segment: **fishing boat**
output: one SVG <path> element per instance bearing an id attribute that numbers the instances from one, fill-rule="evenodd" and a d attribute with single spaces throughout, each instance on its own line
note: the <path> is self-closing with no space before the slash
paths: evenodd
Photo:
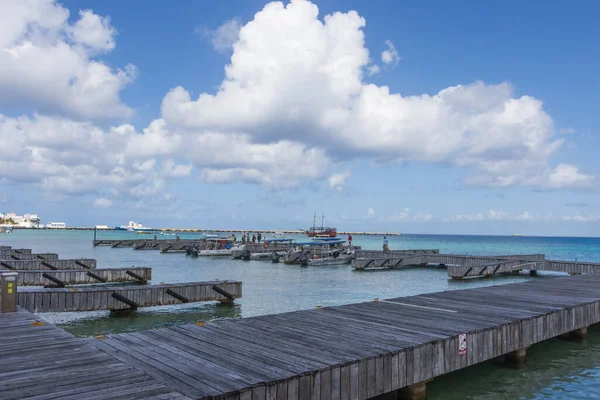
<path id="1" fill-rule="evenodd" d="M 136 234 L 141 235 L 150 235 L 154 232 L 150 231 L 140 230 L 139 231 L 135 231 Z"/>
<path id="2" fill-rule="evenodd" d="M 355 257 L 355 251 L 352 249 L 346 249 L 339 252 L 335 250 L 332 254 L 322 258 L 316 255 L 312 258 L 313 259 L 309 258 L 305 261 L 307 266 L 320 266 L 339 265 L 350 264 Z"/>
<path id="3" fill-rule="evenodd" d="M 321 240 L 317 240 L 306 242 L 292 242 L 288 251 L 283 258 L 284 263 L 289 264 L 301 264 L 304 259 L 312 258 L 316 255 L 321 258 L 325 258 L 333 255 L 334 251 L 340 253 L 344 250 L 343 244 L 345 241 L 340 239 L 325 241 Z"/>
<path id="4" fill-rule="evenodd" d="M 12 233 L 13 229 L 12 227 L 0 227 L 0 233 L 4 233 L 8 234 Z"/>
<path id="5" fill-rule="evenodd" d="M 219 238 L 219 235 L 214 233 L 214 231 L 210 233 L 204 232 L 203 233 L 203 237 L 207 239 Z"/>
<path id="6" fill-rule="evenodd" d="M 316 227 L 316 212 L 314 216 L 313 226 L 307 230 L 305 232 L 308 237 L 315 238 L 319 237 L 320 238 L 324 237 L 335 238 L 337 235 L 337 229 L 332 227 L 328 227 L 324 226 L 324 213 L 322 216 L 322 223 L 321 227 Z"/>
<path id="7" fill-rule="evenodd" d="M 263 244 L 263 249 L 256 251 L 251 251 L 246 247 L 242 253 L 241 258 L 245 260 L 272 260 L 274 256 L 281 257 L 287 253 L 290 243 L 294 240 L 290 238 L 288 239 L 281 239 L 266 239 Z"/>
<path id="8" fill-rule="evenodd" d="M 230 239 L 210 238 L 212 239 L 208 239 L 207 248 L 203 250 L 198 250 L 198 256 L 232 256 L 233 250 L 234 248 L 238 249 L 240 247 L 232 243 Z"/>
<path id="9" fill-rule="evenodd" d="M 161 231 L 161 233 L 160 234 L 164 236 L 176 236 L 176 233 L 173 231 L 167 230 L 169 231 Z"/>

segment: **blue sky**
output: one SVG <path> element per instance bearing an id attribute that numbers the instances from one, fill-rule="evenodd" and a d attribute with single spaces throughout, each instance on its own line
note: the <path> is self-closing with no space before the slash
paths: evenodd
<path id="1" fill-rule="evenodd" d="M 0 211 L 38 212 L 44 221 L 64 221 L 73 226 L 100 224 L 119 225 L 133 219 L 153 226 L 219 228 L 295 228 L 310 225 L 315 210 L 341 229 L 394 231 L 412 233 L 510 234 L 600 236 L 600 204 L 597 187 L 599 138 L 600 58 L 596 45 L 600 30 L 594 19 L 600 7 L 592 2 L 502 3 L 429 1 L 425 2 L 297 1 L 279 5 L 256 1 L 214 2 L 181 1 L 174 7 L 145 2 L 39 0 L 27 14 L 20 1 L 2 1 L 0 8 L 12 23 L 0 31 L 0 92 L 0 140 L 8 146 L 0 170 Z"/>

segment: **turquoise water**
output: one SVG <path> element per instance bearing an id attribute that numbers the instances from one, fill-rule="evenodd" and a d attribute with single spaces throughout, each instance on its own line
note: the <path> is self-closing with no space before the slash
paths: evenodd
<path id="1" fill-rule="evenodd" d="M 328 306 L 424 293 L 510 283 L 533 279 L 549 279 L 544 277 L 512 276 L 456 282 L 448 279 L 444 269 L 421 268 L 381 271 L 353 271 L 347 266 L 303 268 L 267 262 L 233 260 L 226 258 L 191 258 L 181 254 L 162 254 L 157 251 L 135 251 L 129 248 L 92 247 L 93 231 L 51 231 L 15 230 L 11 235 L 0 235 L 0 245 L 31 248 L 36 252 L 56 252 L 63 258 L 96 258 L 99 268 L 142 266 L 154 268 L 152 283 L 234 279 L 243 281 L 243 296 L 233 307 L 207 303 L 179 306 L 146 308 L 128 317 L 114 317 L 105 312 L 44 314 L 45 318 L 78 336 L 123 332 L 201 321 L 252 316 L 312 308 L 318 305 Z M 520 371 L 506 369 L 490 362 L 438 378 L 428 385 L 430 399 L 539 399 L 600 398 L 600 330 L 592 329 L 588 343 L 576 343 L 553 340 L 534 346 L 529 351 L 528 369 Z M 600 262 L 600 238 L 571 238 L 429 235 L 404 235 L 389 238 L 390 249 L 437 249 L 445 253 L 480 255 L 544 253 L 548 258 Z M 354 236 L 354 243 L 366 249 L 379 249 L 382 245 L 382 237 Z M 151 238 L 126 232 L 98 232 L 98 238 Z M 182 238 L 200 237 L 200 234 L 181 234 Z"/>

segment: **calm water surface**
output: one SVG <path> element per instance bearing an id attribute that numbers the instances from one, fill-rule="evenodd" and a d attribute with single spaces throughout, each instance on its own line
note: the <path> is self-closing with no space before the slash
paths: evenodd
<path id="1" fill-rule="evenodd" d="M 153 268 L 153 283 L 170 283 L 219 279 L 242 280 L 244 297 L 233 306 L 222 306 L 215 303 L 204 303 L 181 306 L 145 308 L 128 317 L 112 317 L 106 312 L 43 314 L 44 318 L 79 336 L 133 331 L 200 321 L 245 317 L 312 308 L 316 305 L 328 306 L 424 293 L 518 282 L 533 279 L 526 276 L 513 276 L 459 282 L 448 280 L 445 269 L 419 268 L 384 271 L 353 271 L 347 266 L 304 268 L 266 262 L 233 260 L 226 258 L 191 258 L 181 254 L 161 254 L 157 251 L 135 251 L 129 248 L 92 247 L 93 231 L 49 231 L 15 230 L 12 235 L 0 235 L 0 244 L 31 248 L 36 252 L 56 252 L 63 258 L 94 258 L 98 260 L 98 268 L 141 266 Z M 428 385 L 429 399 L 563 399 L 600 398 L 600 329 L 592 329 L 587 343 L 576 343 L 559 340 L 552 340 L 532 347 L 528 352 L 528 368 L 518 371 L 507 369 L 490 362 L 438 378 Z M 389 238 L 391 249 L 437 249 L 445 253 L 483 255 L 545 253 L 549 259 L 600 261 L 600 238 L 564 238 L 438 235 L 403 235 Z M 354 242 L 366 249 L 381 249 L 382 237 L 354 237 Z M 150 237 L 123 232 L 101 232 L 97 237 L 106 239 Z M 182 238 L 201 237 L 197 234 L 181 234 Z"/>

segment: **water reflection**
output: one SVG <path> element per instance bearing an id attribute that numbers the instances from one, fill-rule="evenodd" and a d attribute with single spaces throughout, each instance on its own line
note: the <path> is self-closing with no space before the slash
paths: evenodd
<path id="1" fill-rule="evenodd" d="M 44 314 L 43 318 L 51 319 L 73 335 L 81 337 L 138 331 L 198 322 L 209 322 L 224 319 L 240 318 L 242 314 L 242 305 L 238 304 L 230 305 L 218 303 L 197 303 L 192 305 L 143 308 L 127 314 L 122 314 L 107 312 L 71 313 Z"/>

